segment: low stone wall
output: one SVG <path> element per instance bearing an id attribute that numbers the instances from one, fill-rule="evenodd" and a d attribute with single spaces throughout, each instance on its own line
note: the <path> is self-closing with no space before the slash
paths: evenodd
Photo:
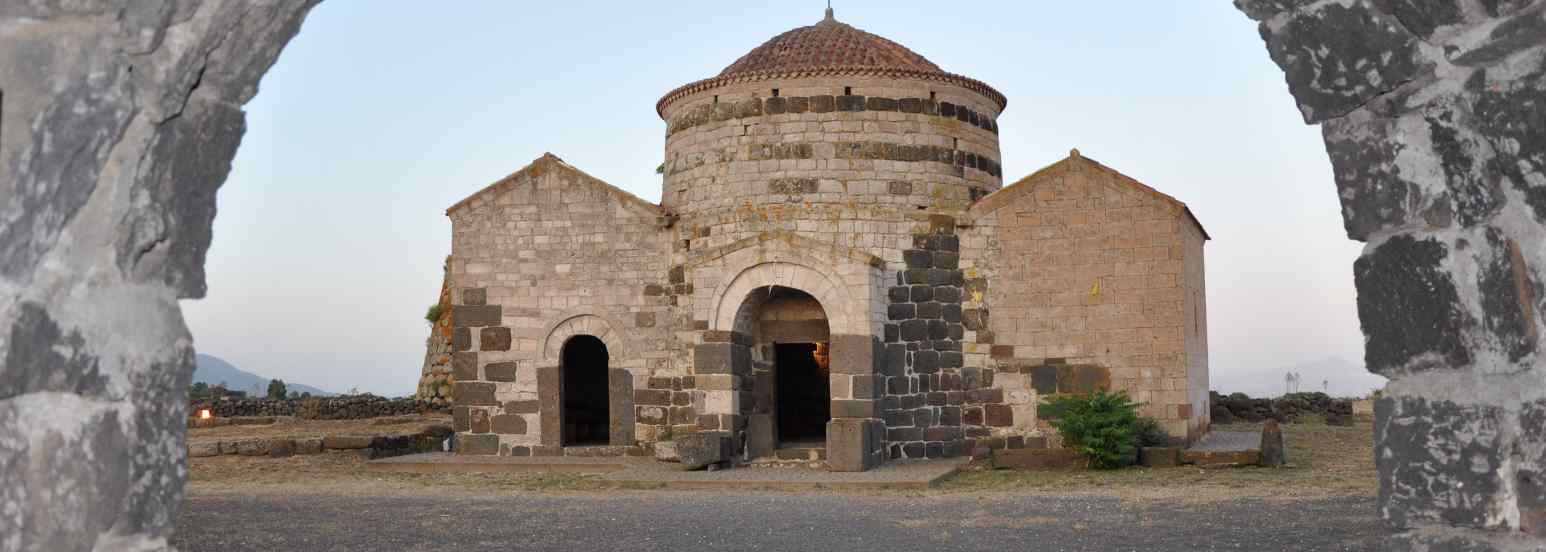
<path id="1" fill-rule="evenodd" d="M 237 439 L 218 441 L 204 441 L 189 443 L 188 452 L 189 457 L 208 457 L 224 455 L 233 455 L 280 458 L 295 455 L 319 454 L 325 451 L 355 451 L 366 459 L 371 459 L 442 450 L 442 443 L 453 434 L 449 426 L 435 424 L 416 434 L 384 436 L 338 434 L 307 438 Z"/>
<path id="2" fill-rule="evenodd" d="M 1322 415 L 1328 425 L 1352 425 L 1353 403 L 1352 399 L 1338 399 L 1319 392 L 1294 393 L 1275 398 L 1252 398 L 1242 393 L 1223 395 L 1210 391 L 1211 417 L 1213 424 L 1226 424 L 1238 421 L 1247 422 L 1258 422 L 1270 419 L 1283 423 L 1294 423 L 1309 415 Z"/>
<path id="3" fill-rule="evenodd" d="M 248 399 L 201 401 L 192 401 L 188 412 L 195 417 L 201 409 L 210 409 L 212 414 L 217 417 L 256 416 L 292 416 L 303 419 L 344 420 L 432 413 L 450 413 L 449 402 L 404 398 L 392 399 L 371 395 L 348 396 L 277 400 L 271 399 Z"/>

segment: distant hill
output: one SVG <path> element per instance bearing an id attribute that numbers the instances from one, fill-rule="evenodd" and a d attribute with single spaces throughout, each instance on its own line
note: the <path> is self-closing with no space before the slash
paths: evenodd
<path id="1" fill-rule="evenodd" d="M 1223 367 L 1213 366 L 1210 372 L 1210 387 L 1215 391 L 1226 394 L 1236 392 L 1241 392 L 1253 397 L 1273 397 L 1283 394 L 1286 388 L 1285 375 L 1292 372 L 1300 375 L 1299 392 L 1325 391 L 1335 397 L 1364 396 L 1376 389 L 1383 388 L 1387 380 L 1383 377 L 1368 372 L 1360 365 L 1336 356 L 1329 356 L 1314 361 L 1284 366 L 1267 370 L 1229 370 Z"/>
<path id="2" fill-rule="evenodd" d="M 196 367 L 193 382 L 203 382 L 211 386 L 224 382 L 227 389 L 234 391 L 246 391 L 250 394 L 255 384 L 259 390 L 259 395 L 265 392 L 272 378 L 262 376 L 244 371 L 226 361 L 215 356 L 199 353 L 196 357 Z M 336 394 L 302 384 L 286 381 L 287 390 L 299 393 L 309 392 L 313 395 L 330 396 Z"/>

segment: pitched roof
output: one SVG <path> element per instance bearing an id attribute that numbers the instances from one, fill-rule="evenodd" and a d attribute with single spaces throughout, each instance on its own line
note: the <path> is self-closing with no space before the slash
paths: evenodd
<path id="1" fill-rule="evenodd" d="M 640 211 L 646 216 L 658 216 L 666 214 L 661 207 L 590 175 L 570 165 L 550 152 L 544 154 L 519 170 L 485 187 L 447 208 L 446 212 L 448 216 L 454 212 L 470 204 L 475 200 L 486 195 L 495 194 L 508 190 L 524 177 L 535 177 L 549 170 L 561 170 L 577 176 L 601 188 L 624 205 Z"/>
<path id="2" fill-rule="evenodd" d="M 834 17 L 829 7 L 824 19 L 814 25 L 799 27 L 776 36 L 742 56 L 714 77 L 687 84 L 668 93 L 657 103 L 657 112 L 663 113 L 666 106 L 686 95 L 732 83 L 814 76 L 844 75 L 910 78 L 948 82 L 982 93 L 1003 108 L 1008 100 L 995 89 L 977 80 L 947 72 L 924 57 L 897 43 L 838 21 Z"/>
<path id="3" fill-rule="evenodd" d="M 1057 173 L 1090 168 L 1114 176 L 1117 180 L 1134 188 L 1145 192 L 1180 209 L 1202 234 L 1204 240 L 1211 240 L 1211 237 L 1186 204 L 1116 170 L 1081 155 L 1077 149 L 1072 149 L 1068 157 L 1044 167 L 993 193 L 981 198 L 968 209 L 968 215 L 972 217 L 985 215 L 994 211 L 1018 197 L 1031 192 L 1042 177 Z"/>

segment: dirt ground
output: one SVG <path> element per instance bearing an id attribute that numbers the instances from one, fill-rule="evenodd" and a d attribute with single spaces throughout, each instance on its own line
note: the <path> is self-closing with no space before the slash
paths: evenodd
<path id="1" fill-rule="evenodd" d="M 1372 452 L 1372 419 L 1361 415 L 1352 427 L 1335 427 L 1316 422 L 1283 426 L 1290 464 L 1283 468 L 1133 468 L 1107 471 L 1085 470 L 1023 472 L 1004 470 L 966 471 L 927 493 L 942 494 L 1024 492 L 1084 493 L 1130 499 L 1203 502 L 1241 498 L 1288 500 L 1346 496 L 1373 497 L 1377 489 Z M 582 474 L 409 474 L 370 472 L 358 453 L 334 451 L 318 455 L 274 459 L 225 456 L 189 459 L 189 492 L 230 491 L 256 487 L 282 487 L 329 488 L 345 493 L 388 488 L 409 491 L 422 488 L 478 490 L 591 491 L 614 489 L 617 485 Z M 286 426 L 235 426 L 190 430 L 190 439 L 237 440 L 247 438 L 319 436 L 329 433 L 382 434 L 413 433 L 430 423 L 446 423 L 438 418 L 390 425 L 371 425 L 371 421 L 306 421 Z M 1236 424 L 1214 428 L 1232 431 L 1258 430 L 1260 425 Z M 914 494 L 918 491 L 876 491 Z"/>
<path id="2" fill-rule="evenodd" d="M 1329 426 L 1318 421 L 1282 425 L 1289 464 L 1282 468 L 1259 468 L 1255 467 L 1203 469 L 1189 466 L 1156 469 L 1132 468 L 1118 470 L 1018 471 L 968 471 L 941 485 L 942 492 L 986 492 L 1030 489 L 1095 491 L 1123 496 L 1188 500 L 1206 500 L 1242 497 L 1279 498 L 1318 498 L 1334 496 L 1374 496 L 1378 488 L 1373 460 L 1372 416 L 1358 415 L 1353 426 Z M 1216 431 L 1260 431 L 1261 424 L 1214 425 Z"/>

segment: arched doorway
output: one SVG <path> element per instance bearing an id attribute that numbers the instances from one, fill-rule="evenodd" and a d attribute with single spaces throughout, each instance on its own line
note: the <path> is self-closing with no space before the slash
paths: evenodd
<path id="1" fill-rule="evenodd" d="M 748 430 L 748 453 L 752 458 L 773 456 L 793 460 L 815 460 L 825 456 L 827 424 L 831 420 L 830 351 L 830 327 L 825 310 L 818 300 L 807 292 L 790 287 L 768 286 L 754 291 L 747 296 L 737 317 L 737 330 L 750 336 L 755 344 L 752 353 L 752 400 Z"/>
<path id="2" fill-rule="evenodd" d="M 563 446 L 607 445 L 610 441 L 610 419 L 608 387 L 608 352 L 605 344 L 595 336 L 585 335 L 575 335 L 565 342 L 562 348 L 560 367 L 561 379 L 561 440 Z"/>

